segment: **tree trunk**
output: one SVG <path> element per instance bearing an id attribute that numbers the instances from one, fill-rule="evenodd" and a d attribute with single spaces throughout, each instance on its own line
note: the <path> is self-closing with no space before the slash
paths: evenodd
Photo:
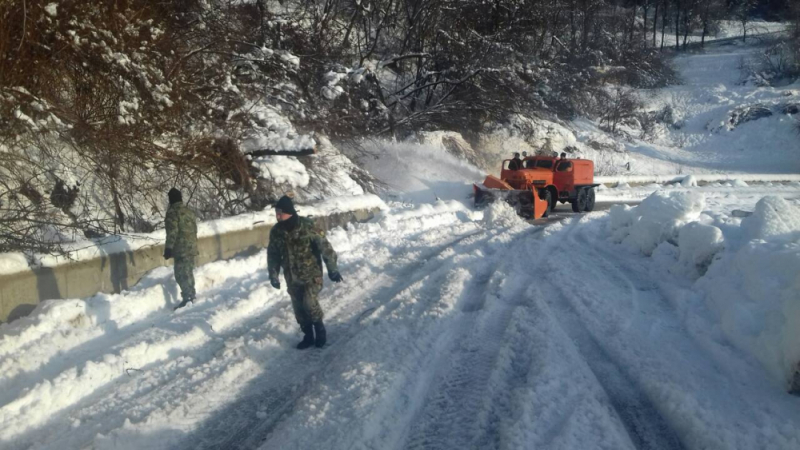
<path id="1" fill-rule="evenodd" d="M 701 41 L 701 47 L 704 47 L 705 38 L 707 33 L 708 27 L 708 23 L 705 19 L 703 22 L 703 27 Z"/>
<path id="2" fill-rule="evenodd" d="M 570 49 L 574 52 L 576 48 L 577 42 L 577 25 L 575 16 L 577 4 L 577 0 L 573 0 L 571 3 L 570 12 Z"/>
<path id="3" fill-rule="evenodd" d="M 675 36 L 676 40 L 675 47 L 676 51 L 680 49 L 680 36 L 679 32 L 680 18 L 680 3 L 681 2 L 677 1 L 675 7 Z"/>
<path id="4" fill-rule="evenodd" d="M 743 30 L 743 42 L 746 42 L 747 31 L 746 24 L 747 23 L 744 19 L 742 22 Z"/>
<path id="5" fill-rule="evenodd" d="M 667 26 L 668 8 L 667 10 L 668 5 L 666 0 L 664 4 L 665 8 L 662 15 L 661 43 L 660 48 L 661 52 L 662 51 L 664 50 L 666 31 Z"/>
<path id="6" fill-rule="evenodd" d="M 654 18 L 653 23 L 653 48 L 657 48 L 657 22 L 660 3 L 658 0 L 655 4 Z"/>
<path id="7" fill-rule="evenodd" d="M 684 27 L 683 44 L 683 48 L 685 51 L 687 47 L 688 35 L 690 31 L 690 10 L 687 8 L 684 12 Z"/>

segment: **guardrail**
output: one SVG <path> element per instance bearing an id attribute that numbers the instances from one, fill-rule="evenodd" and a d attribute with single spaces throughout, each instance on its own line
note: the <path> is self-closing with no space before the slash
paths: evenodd
<path id="1" fill-rule="evenodd" d="M 67 262 L 51 267 L 41 267 L 10 274 L 0 275 L 0 322 L 8 322 L 28 314 L 41 302 L 46 300 L 88 297 L 98 293 L 118 293 L 135 285 L 150 271 L 156 268 L 172 264 L 172 260 L 166 262 L 163 258 L 164 243 L 159 243 L 137 249 L 107 254 L 101 254 L 96 257 Z M 272 224 L 256 223 L 251 228 L 198 237 L 198 265 L 220 260 L 253 254 L 267 246 Z M 311 218 L 326 230 L 349 223 L 366 221 L 374 217 L 379 208 L 375 207 L 344 212 L 337 212 Z"/>

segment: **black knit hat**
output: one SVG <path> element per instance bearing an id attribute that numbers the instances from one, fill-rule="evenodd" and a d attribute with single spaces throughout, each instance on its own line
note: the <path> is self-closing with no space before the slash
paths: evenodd
<path id="1" fill-rule="evenodd" d="M 177 189 L 173 188 L 168 192 L 168 196 L 170 204 L 172 204 L 183 201 L 182 200 L 182 196 L 181 192 Z"/>
<path id="2" fill-rule="evenodd" d="M 295 215 L 297 212 L 294 206 L 292 199 L 285 195 L 281 197 L 275 205 L 275 209 L 279 209 L 284 213 Z"/>

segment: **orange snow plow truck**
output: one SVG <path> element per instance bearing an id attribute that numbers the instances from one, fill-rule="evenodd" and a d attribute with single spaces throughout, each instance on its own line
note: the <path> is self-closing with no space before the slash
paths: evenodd
<path id="1" fill-rule="evenodd" d="M 592 211 L 595 203 L 595 187 L 599 186 L 593 182 L 594 166 L 592 160 L 574 159 L 561 159 L 556 157 L 534 156 L 521 160 L 504 159 L 499 178 L 489 175 L 481 185 L 473 184 L 475 206 L 480 207 L 499 199 L 504 200 L 516 209 L 517 213 L 522 217 L 536 219 L 548 216 L 558 203 L 571 203 L 573 212 Z"/>

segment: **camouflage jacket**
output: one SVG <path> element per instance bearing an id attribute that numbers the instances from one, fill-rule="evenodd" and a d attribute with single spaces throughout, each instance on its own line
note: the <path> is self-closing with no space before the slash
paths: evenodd
<path id="1" fill-rule="evenodd" d="M 287 284 L 298 283 L 302 284 L 322 281 L 322 260 L 324 260 L 329 274 L 338 271 L 337 262 L 337 255 L 321 230 L 317 229 L 311 219 L 298 217 L 296 225 L 292 230 L 287 221 L 275 225 L 270 232 L 268 251 L 268 268 L 270 280 L 277 280 L 282 267 Z"/>
<path id="2" fill-rule="evenodd" d="M 197 255 L 197 230 L 196 217 L 193 211 L 181 202 L 177 202 L 169 206 L 165 217 L 166 239 L 165 248 L 170 249 L 175 257 L 185 257 Z"/>

